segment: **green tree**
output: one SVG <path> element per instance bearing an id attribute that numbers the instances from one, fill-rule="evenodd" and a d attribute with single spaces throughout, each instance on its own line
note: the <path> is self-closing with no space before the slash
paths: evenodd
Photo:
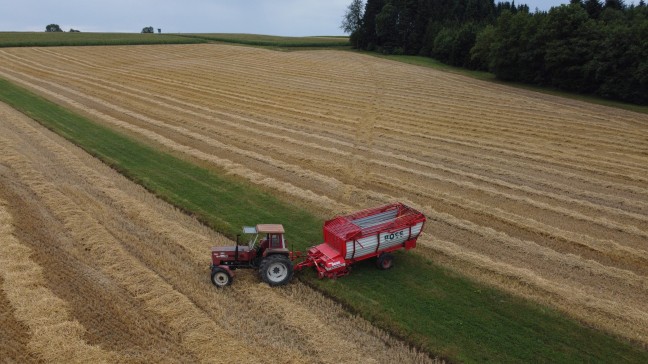
<path id="1" fill-rule="evenodd" d="M 638 7 L 622 18 L 599 24 L 602 28 L 603 37 L 599 50 L 590 65 L 590 72 L 594 73 L 599 86 L 596 92 L 600 96 L 628 101 L 641 104 L 648 104 L 648 18 L 641 11 L 642 7 Z M 604 13 L 608 11 L 613 9 L 606 9 Z"/>
<path id="2" fill-rule="evenodd" d="M 514 14 L 508 10 L 504 10 L 497 20 L 495 31 L 495 40 L 491 45 L 489 65 L 490 70 L 499 78 L 505 80 L 519 80 L 522 74 L 521 69 L 524 65 L 520 63 L 519 58 L 520 54 L 525 50 L 526 45 L 521 38 L 527 24 L 529 14 L 521 13 Z"/>
<path id="3" fill-rule="evenodd" d="M 476 41 L 476 35 L 480 29 L 474 22 L 466 22 L 458 29 L 453 46 L 450 60 L 450 64 L 463 67 L 472 68 L 476 68 L 476 65 L 471 61 L 470 52 Z"/>
<path id="4" fill-rule="evenodd" d="M 46 26 L 46 32 L 62 32 L 62 30 L 58 24 L 50 24 Z"/>
<path id="5" fill-rule="evenodd" d="M 481 70 L 489 70 L 490 54 L 492 45 L 495 41 L 497 36 L 494 25 L 487 25 L 482 31 L 477 34 L 474 46 L 470 51 L 471 61 L 475 68 Z"/>
<path id="6" fill-rule="evenodd" d="M 340 28 L 346 33 L 350 34 L 350 40 L 352 45 L 356 48 L 358 48 L 361 36 L 362 29 L 361 29 L 364 12 L 364 3 L 360 0 L 353 0 L 351 4 L 349 5 L 345 14 L 342 21 Z"/>
<path id="7" fill-rule="evenodd" d="M 147 27 L 144 27 L 141 32 L 142 33 L 154 33 L 154 28 L 151 26 Z"/>
<path id="8" fill-rule="evenodd" d="M 609 9 L 622 10 L 625 8 L 625 4 L 623 0 L 606 0 L 605 3 L 604 8 L 606 9 L 611 8 Z"/>
<path id="9" fill-rule="evenodd" d="M 346 12 L 344 16 L 340 27 L 345 33 L 350 34 L 354 33 L 360 28 L 364 12 L 363 7 L 365 6 L 361 0 L 353 0 L 348 7 Z"/>
<path id="10" fill-rule="evenodd" d="M 598 1 L 600 0 L 586 0 L 584 4 L 584 6 L 591 19 L 598 19 L 603 9 L 603 5 Z"/>
<path id="11" fill-rule="evenodd" d="M 440 30 L 434 40 L 432 51 L 432 56 L 437 59 L 443 62 L 449 63 L 453 54 L 453 49 L 454 45 L 457 35 L 457 31 L 452 28 L 447 27 Z"/>
<path id="12" fill-rule="evenodd" d="M 403 53 L 412 54 L 418 53 L 420 46 L 420 36 L 415 23 L 417 19 L 418 5 L 418 0 L 392 0 L 395 4 L 397 13 L 396 26 L 396 32 L 398 47 L 402 49 Z"/>
<path id="13" fill-rule="evenodd" d="M 520 43 L 524 45 L 519 56 L 520 70 L 520 81 L 541 84 L 546 84 L 548 77 L 546 70 L 545 60 L 546 54 L 547 35 L 544 31 L 548 17 L 548 13 L 539 13 L 531 15 L 530 14 L 518 13 L 520 17 L 524 17 L 526 19 L 522 34 L 520 34 Z"/>
<path id="14" fill-rule="evenodd" d="M 460 26 L 452 27 L 446 27 L 439 31 L 435 38 L 432 53 L 434 57 L 443 62 L 460 67 L 476 68 L 471 60 L 470 51 L 475 44 L 478 27 L 473 23 L 467 22 Z"/>
<path id="15" fill-rule="evenodd" d="M 434 46 L 434 42 L 437 36 L 442 29 L 444 29 L 444 26 L 442 22 L 430 20 L 427 24 L 423 39 L 422 46 L 421 50 L 420 50 L 419 54 L 426 56 L 432 56 Z"/>
<path id="16" fill-rule="evenodd" d="M 572 4 L 552 8 L 548 15 L 547 22 L 544 28 L 548 38 L 545 54 L 545 66 L 550 78 L 550 82 L 554 86 L 562 89 L 580 91 L 592 91 L 587 89 L 587 85 L 584 81 L 583 68 L 586 63 L 594 57 L 592 46 L 590 38 L 596 35 L 596 26 L 587 13 L 580 5 Z"/>
<path id="17" fill-rule="evenodd" d="M 415 15 L 414 22 L 411 33 L 408 40 L 408 46 L 405 52 L 409 54 L 429 55 L 429 49 L 426 50 L 426 34 L 428 25 L 430 21 L 432 7 L 432 3 L 429 1 L 418 1 L 418 2 L 415 8 Z"/>
<path id="18" fill-rule="evenodd" d="M 397 8 L 389 1 L 382 9 L 375 19 L 376 29 L 376 33 L 378 40 L 378 44 L 381 46 L 384 53 L 400 53 L 395 49 L 400 47 L 398 27 L 398 18 L 399 14 Z"/>
<path id="19" fill-rule="evenodd" d="M 355 34 L 358 47 L 390 53 L 416 54 L 434 57 L 445 63 L 469 68 L 488 69 L 501 79 L 546 85 L 573 91 L 592 93 L 633 102 L 648 103 L 648 9 L 643 0 L 636 6 L 626 6 L 623 0 L 569 0 L 570 5 L 555 6 L 547 12 L 530 13 L 527 5 L 516 5 L 514 0 L 496 3 L 492 0 L 367 0 L 362 18 Z M 353 1 L 354 9 L 359 10 L 358 1 Z"/>
<path id="20" fill-rule="evenodd" d="M 358 33 L 357 43 L 359 48 L 363 48 L 369 50 L 374 50 L 378 43 L 378 37 L 376 33 L 376 18 L 384 5 L 385 1 L 383 0 L 367 0 L 365 7 L 364 14 L 361 23 L 361 27 Z"/>

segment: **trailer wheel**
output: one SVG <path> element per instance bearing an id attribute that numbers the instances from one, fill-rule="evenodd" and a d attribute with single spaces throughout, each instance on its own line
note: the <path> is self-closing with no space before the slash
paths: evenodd
<path id="1" fill-rule="evenodd" d="M 211 276 L 211 280 L 214 285 L 220 288 L 227 286 L 232 284 L 233 279 L 230 275 L 225 269 L 219 268 L 214 268 L 212 271 Z"/>
<path id="2" fill-rule="evenodd" d="M 269 256 L 262 260 L 259 268 L 259 272 L 262 280 L 271 286 L 275 286 L 287 284 L 292 279 L 293 273 L 293 266 L 291 261 L 285 255 L 276 255 Z"/>
<path id="3" fill-rule="evenodd" d="M 388 253 L 382 253 L 378 258 L 376 262 L 378 268 L 382 270 L 386 270 L 392 268 L 393 266 L 394 257 L 392 254 Z"/>

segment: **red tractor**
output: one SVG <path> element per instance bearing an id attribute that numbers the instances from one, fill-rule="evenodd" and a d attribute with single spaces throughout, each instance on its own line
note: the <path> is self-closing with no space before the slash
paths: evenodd
<path id="1" fill-rule="evenodd" d="M 246 268 L 258 269 L 262 280 L 272 286 L 287 284 L 292 278 L 294 272 L 309 267 L 314 267 L 319 277 L 337 278 L 348 274 L 353 263 L 375 257 L 378 268 L 387 270 L 393 266 L 393 251 L 403 249 L 408 250 L 415 247 L 417 239 L 423 229 L 426 219 L 423 214 L 401 203 L 394 203 L 337 217 L 325 223 L 323 229 L 324 243 L 309 248 L 304 260 L 294 266 L 292 261 L 302 256 L 300 252 L 294 253 L 288 250 L 284 238 L 284 227 L 279 224 L 261 224 L 254 227 L 244 227 L 243 232 L 250 237 L 248 245 L 239 245 L 239 237 L 237 234 L 237 245 L 226 247 L 212 247 L 211 279 L 214 285 L 221 287 L 231 284 L 235 269 Z"/>
<path id="2" fill-rule="evenodd" d="M 219 287 L 230 285 L 233 279 L 233 271 L 240 268 L 247 268 L 258 269 L 262 280 L 272 286 L 286 284 L 292 279 L 293 271 L 292 254 L 286 247 L 284 236 L 284 227 L 280 224 L 260 224 L 253 227 L 243 227 L 243 233 L 250 238 L 247 245 L 239 245 L 239 235 L 237 235 L 237 246 L 212 247 L 212 255 L 211 276 L 213 284 Z"/>

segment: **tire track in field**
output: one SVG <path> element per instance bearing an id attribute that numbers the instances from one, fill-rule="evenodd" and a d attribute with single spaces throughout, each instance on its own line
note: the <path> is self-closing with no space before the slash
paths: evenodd
<path id="1" fill-rule="evenodd" d="M 203 92 L 208 92 L 211 90 L 203 90 Z M 222 92 L 221 91 L 221 93 L 222 93 Z M 627 159 L 627 158 L 626 157 L 626 159 Z M 624 160 L 625 162 L 625 159 Z"/>

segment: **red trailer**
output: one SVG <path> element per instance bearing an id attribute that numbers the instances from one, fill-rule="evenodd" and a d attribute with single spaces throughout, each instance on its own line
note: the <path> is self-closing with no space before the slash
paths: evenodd
<path id="1" fill-rule="evenodd" d="M 250 238 L 247 244 L 239 246 L 239 235 L 235 246 L 212 248 L 211 278 L 214 285 L 223 287 L 233 283 L 234 270 L 244 268 L 257 269 L 262 280 L 273 286 L 287 284 L 292 278 L 294 271 L 299 271 L 307 267 L 314 267 L 320 278 L 326 277 L 334 278 L 349 274 L 350 266 L 355 262 L 375 257 L 379 269 L 388 269 L 392 267 L 394 257 L 390 253 L 396 250 L 414 248 L 426 220 L 423 214 L 401 203 L 394 203 L 365 210 L 344 216 L 340 216 L 326 222 L 323 229 L 325 242 L 309 249 L 304 261 L 293 266 L 292 262 L 303 256 L 300 252 L 294 253 L 288 250 L 284 235 L 284 227 L 279 224 L 262 224 L 244 227 L 242 232 Z"/>
<path id="2" fill-rule="evenodd" d="M 426 219 L 423 214 L 401 203 L 395 203 L 387 205 L 360 211 L 346 216 L 339 216 L 326 222 L 323 229 L 324 237 L 324 243 L 310 248 L 305 261 L 296 265 L 293 270 L 298 271 L 306 267 L 315 267 L 320 278 L 326 277 L 334 278 L 348 274 L 350 265 L 358 261 L 376 257 L 378 267 L 382 269 L 390 269 L 393 263 L 393 255 L 389 253 L 401 249 L 408 250 L 415 247 L 417 239 L 424 226 Z"/>

